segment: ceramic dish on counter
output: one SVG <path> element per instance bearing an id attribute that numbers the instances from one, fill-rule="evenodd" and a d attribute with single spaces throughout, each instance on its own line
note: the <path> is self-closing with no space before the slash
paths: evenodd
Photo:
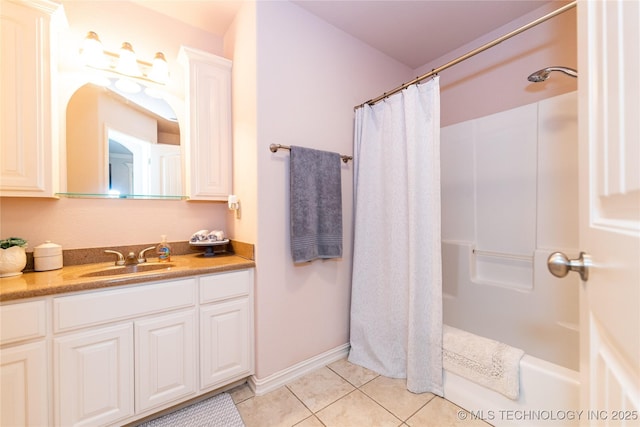
<path id="1" fill-rule="evenodd" d="M 229 239 L 225 239 L 218 241 L 213 241 L 207 240 L 195 242 L 189 242 L 190 245 L 197 247 L 204 247 L 205 249 L 203 256 L 208 257 L 216 256 L 215 247 L 220 246 L 226 245 L 229 243 Z"/>

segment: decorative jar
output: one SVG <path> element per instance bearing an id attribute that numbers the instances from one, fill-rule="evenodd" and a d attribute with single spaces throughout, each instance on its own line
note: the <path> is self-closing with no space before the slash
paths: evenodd
<path id="1" fill-rule="evenodd" d="M 46 271 L 59 269 L 63 267 L 63 259 L 62 248 L 61 246 L 50 241 L 46 241 L 42 244 L 34 247 L 33 253 L 34 259 L 34 271 Z"/>
<path id="2" fill-rule="evenodd" d="M 5 249 L 0 249 L 0 278 L 18 276 L 22 274 L 22 270 L 25 268 L 27 260 L 25 248 L 20 246 L 12 246 Z"/>

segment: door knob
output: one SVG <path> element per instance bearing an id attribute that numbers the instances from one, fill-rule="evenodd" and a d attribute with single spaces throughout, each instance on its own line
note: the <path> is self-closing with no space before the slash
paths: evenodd
<path id="1" fill-rule="evenodd" d="M 591 258 L 589 254 L 581 252 L 579 258 L 571 261 L 563 252 L 554 252 L 548 257 L 547 262 L 548 270 L 555 276 L 561 278 L 565 277 L 571 270 L 579 273 L 582 281 L 587 281 L 589 276 L 589 268 L 591 265 Z"/>

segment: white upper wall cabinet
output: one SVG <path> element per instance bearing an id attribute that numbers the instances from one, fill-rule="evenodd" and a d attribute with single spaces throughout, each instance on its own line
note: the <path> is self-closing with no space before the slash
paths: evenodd
<path id="1" fill-rule="evenodd" d="M 188 123 L 185 127 L 184 142 L 185 163 L 188 172 L 185 177 L 187 196 L 192 200 L 226 200 L 232 189 L 231 110 L 231 61 L 212 54 L 183 46 L 180 51 L 179 61 L 185 68 L 185 111 Z"/>
<path id="2" fill-rule="evenodd" d="M 51 55 L 56 46 L 56 33 L 66 20 L 59 4 L 42 0 L 3 1 L 0 11 L 1 22 L 0 77 L 0 196 L 39 197 L 54 197 L 58 184 L 58 133 L 55 128 L 58 122 L 53 115 L 57 113 L 52 106 L 55 95 L 55 73 L 50 72 L 57 68 L 56 55 Z"/>

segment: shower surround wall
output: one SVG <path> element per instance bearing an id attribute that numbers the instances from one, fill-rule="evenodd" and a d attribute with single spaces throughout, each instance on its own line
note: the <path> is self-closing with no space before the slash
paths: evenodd
<path id="1" fill-rule="evenodd" d="M 443 276 L 444 320 L 446 324 L 523 349 L 527 354 L 578 371 L 578 279 L 576 274 L 559 280 L 547 272 L 546 259 L 550 253 L 560 250 L 572 256 L 578 254 L 577 167 L 577 94 L 573 92 L 531 104 L 443 128 L 441 136 Z"/>

